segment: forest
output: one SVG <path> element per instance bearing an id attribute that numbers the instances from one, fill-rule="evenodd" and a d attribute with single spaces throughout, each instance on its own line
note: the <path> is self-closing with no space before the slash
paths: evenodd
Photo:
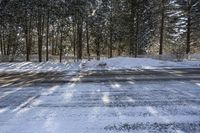
<path id="1" fill-rule="evenodd" d="M 61 62 L 65 57 L 79 60 L 84 59 L 90 59 L 94 57 L 99 60 L 102 57 L 128 56 L 133 57 L 137 57 L 140 55 L 160 55 L 167 54 L 174 55 L 178 58 L 181 58 L 187 55 L 200 52 L 200 0 L 0 0 L 0 47 L 1 61 L 14 61 L 19 57 L 25 61 L 31 61 L 32 57 L 37 57 L 38 62 L 49 61 L 51 57 L 56 57 Z"/>
<path id="2" fill-rule="evenodd" d="M 0 133 L 200 133 L 200 0 L 0 0 Z"/>

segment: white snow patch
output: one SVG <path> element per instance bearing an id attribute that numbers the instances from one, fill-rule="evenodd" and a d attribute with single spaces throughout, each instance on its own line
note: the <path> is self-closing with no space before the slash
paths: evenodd
<path id="1" fill-rule="evenodd" d="M 112 69 L 110 70 L 117 69 L 147 69 L 164 68 L 162 67 L 169 68 L 179 68 L 196 67 L 200 67 L 200 61 L 190 61 L 184 60 L 183 62 L 179 62 L 165 61 L 148 58 L 139 58 L 121 57 L 115 57 L 117 58 L 113 58 L 100 61 L 91 61 L 86 63 L 85 65 L 89 70 L 94 69 Z M 99 64 L 106 64 L 106 66 L 104 67 L 100 67 Z"/>
<path id="2" fill-rule="evenodd" d="M 181 62 L 166 61 L 153 59 L 149 58 L 141 58 L 121 57 L 115 57 L 117 58 L 106 59 L 99 61 L 95 60 L 89 61 L 84 60 L 80 62 L 73 63 L 69 63 L 65 62 L 66 63 L 49 62 L 37 63 L 30 62 L 12 63 L 0 63 L 0 72 L 36 72 L 61 71 L 70 71 L 70 74 L 74 74 L 78 70 L 99 70 L 105 69 L 105 70 L 126 69 L 148 69 L 169 68 L 193 68 L 200 67 L 200 61 L 193 61 L 185 60 Z M 100 64 L 105 64 L 103 65 Z"/>
<path id="3" fill-rule="evenodd" d="M 14 72 L 12 71 L 17 72 L 43 72 L 54 71 L 58 71 L 73 70 L 73 69 L 78 70 L 80 67 L 80 63 L 73 63 L 69 64 L 67 63 L 45 62 L 41 63 L 25 62 L 22 62 L 18 63 L 0 63 L 0 72 Z"/>

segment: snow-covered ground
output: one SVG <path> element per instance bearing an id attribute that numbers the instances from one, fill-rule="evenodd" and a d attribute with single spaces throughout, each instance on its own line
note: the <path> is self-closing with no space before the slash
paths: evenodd
<path id="1" fill-rule="evenodd" d="M 46 62 L 39 63 L 29 62 L 21 62 L 19 63 L 0 63 L 0 72 L 40 72 L 57 71 L 73 70 L 77 70 L 82 67 L 78 66 L 81 64 L 79 63 L 69 63 L 71 64 L 66 63 L 62 63 Z"/>
<path id="2" fill-rule="evenodd" d="M 95 83 L 71 83 L 63 85 L 39 86 L 29 87 L 7 88 L 0 89 L 0 133 L 130 133 L 149 133 L 200 133 L 200 81 L 195 81 L 191 82 L 187 81 L 169 81 L 164 83 L 156 82 L 117 82 Z"/>
<path id="3" fill-rule="evenodd" d="M 76 70 L 89 70 L 106 69 L 110 70 L 119 69 L 146 69 L 165 68 L 189 68 L 200 67 L 200 61 L 191 61 L 185 60 L 182 62 L 163 61 L 149 58 L 136 58 L 122 57 L 119 57 L 115 58 L 107 59 L 99 61 L 94 60 L 90 61 L 85 61 L 73 63 L 58 63 L 52 62 L 34 63 L 30 62 L 10 63 L 0 63 L 0 72 L 13 72 L 11 71 L 20 72 L 38 72 L 57 71 Z"/>
<path id="4" fill-rule="evenodd" d="M 168 76 L 171 72 L 175 74 L 168 77 L 175 76 L 185 77 L 189 80 L 174 80 L 169 81 L 165 80 L 144 80 L 140 81 L 132 80 L 131 76 L 139 77 L 125 70 L 119 71 L 128 73 L 120 78 L 127 78 L 130 80 L 116 80 L 121 75 L 112 75 L 112 71 L 107 71 L 107 77 L 101 73 L 99 77 L 105 79 L 98 83 L 99 78 L 86 73 L 84 77 L 84 70 L 96 70 L 133 69 L 140 74 L 136 69 L 189 68 L 195 68 L 200 67 L 200 61 L 192 61 L 174 62 L 157 60 L 146 58 L 138 58 L 140 59 L 121 57 L 98 61 L 83 61 L 80 63 L 71 63 L 73 64 L 64 63 L 60 64 L 51 62 L 39 63 L 24 62 L 20 63 L 0 63 L 1 82 L 0 89 L 0 133 L 117 133 L 169 133 L 200 133 L 200 80 L 189 79 L 189 76 L 194 75 L 199 77 L 197 71 L 187 72 L 183 73 L 176 70 L 170 71 Z M 32 83 L 33 77 L 27 75 L 27 80 L 21 79 L 19 75 L 23 76 L 23 73 L 14 76 L 7 74 L 7 77 L 3 72 L 33 72 L 29 74 L 34 76 L 34 72 L 46 72 L 49 71 L 66 71 L 67 75 L 59 75 L 55 76 L 50 73 L 43 73 L 53 77 L 40 77 L 39 81 L 42 80 L 54 79 L 50 82 Z M 157 76 L 167 76 L 167 74 L 154 70 L 150 73 L 144 74 L 142 78 Z M 60 82 L 54 82 L 54 80 L 59 80 L 59 78 L 72 81 L 61 85 Z M 85 78 L 93 79 L 89 82 L 80 82 Z M 157 72 L 154 76 L 152 72 Z M 27 82 L 28 87 L 24 86 Z M 18 81 L 22 83 L 17 85 Z M 69 73 L 76 73 L 71 75 Z M 96 73 L 100 74 L 97 70 Z"/>
<path id="5" fill-rule="evenodd" d="M 200 67 L 200 61 L 191 61 L 185 60 L 181 62 L 179 62 L 165 61 L 148 58 L 138 58 L 120 57 L 116 57 L 118 58 L 113 58 L 100 61 L 92 61 L 86 62 L 85 66 L 89 69 L 95 69 L 102 68 L 101 64 L 102 65 L 106 64 L 105 69 L 111 69 L 109 70 L 118 69 L 147 69 L 164 68 L 187 68 L 196 67 Z"/>

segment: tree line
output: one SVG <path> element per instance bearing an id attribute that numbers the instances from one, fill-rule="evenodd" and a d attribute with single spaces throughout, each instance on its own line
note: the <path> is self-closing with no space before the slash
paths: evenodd
<path id="1" fill-rule="evenodd" d="M 114 56 L 121 56 L 121 55 L 138 57 L 138 55 L 149 54 L 157 54 L 161 55 L 166 53 L 175 54 L 189 54 L 199 52 L 200 42 L 200 0 L 0 0 L 0 52 L 2 56 L 10 57 L 11 61 L 15 59 L 18 55 L 22 55 L 26 57 L 26 61 L 30 61 L 32 55 L 38 55 L 38 61 L 43 62 L 43 56 L 45 56 L 45 61 L 48 61 L 50 55 L 59 57 L 61 63 L 64 55 L 71 55 L 79 60 L 86 58 L 90 59 L 91 56 L 95 55 L 98 60 L 102 56 L 106 56 L 110 58 Z"/>

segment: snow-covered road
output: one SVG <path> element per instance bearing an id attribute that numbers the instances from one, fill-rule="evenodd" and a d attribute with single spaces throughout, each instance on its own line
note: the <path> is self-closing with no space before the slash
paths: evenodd
<path id="1" fill-rule="evenodd" d="M 42 84 L 36 87 L 34 84 L 27 87 L 23 86 L 15 87 L 9 86 L 0 88 L 0 133 L 117 133 L 115 132 L 123 133 L 130 132 L 141 133 L 145 132 L 166 133 L 200 133 L 200 81 L 196 80 L 186 81 L 188 80 L 178 81 L 132 81 L 130 80 L 119 82 L 112 80 L 104 82 L 80 82 L 76 81 L 65 84 L 54 83 L 50 84 Z"/>

